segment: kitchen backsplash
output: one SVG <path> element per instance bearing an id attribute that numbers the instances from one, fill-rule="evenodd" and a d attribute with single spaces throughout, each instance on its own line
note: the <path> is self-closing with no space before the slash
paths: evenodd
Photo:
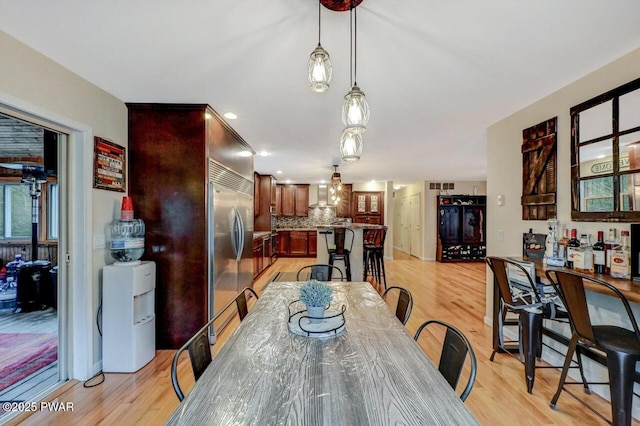
<path id="1" fill-rule="evenodd" d="M 309 228 L 322 225 L 327 225 L 336 220 L 336 211 L 332 208 L 326 208 L 316 207 L 314 208 L 309 208 L 309 212 L 308 217 L 276 217 L 276 228 Z"/>

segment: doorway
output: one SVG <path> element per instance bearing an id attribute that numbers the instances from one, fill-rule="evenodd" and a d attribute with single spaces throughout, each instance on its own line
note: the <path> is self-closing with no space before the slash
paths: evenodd
<path id="1" fill-rule="evenodd" d="M 400 204 L 400 250 L 410 255 L 411 250 L 410 245 L 410 221 L 409 198 L 407 197 L 402 197 Z"/>
<path id="2" fill-rule="evenodd" d="M 422 257 L 422 246 L 421 241 L 422 237 L 421 228 L 421 197 L 419 193 L 411 195 L 410 200 L 410 255 L 420 258 Z"/>
<path id="3" fill-rule="evenodd" d="M 61 215 L 61 187 L 58 170 L 59 152 L 63 152 L 67 140 L 66 135 L 0 112 L 0 259 L 2 264 L 0 268 L 0 401 L 28 401 L 60 382 L 64 369 L 60 368 L 61 317 L 57 308 L 64 308 L 64 303 L 59 306 L 58 249 L 62 235 L 60 221 Z"/>

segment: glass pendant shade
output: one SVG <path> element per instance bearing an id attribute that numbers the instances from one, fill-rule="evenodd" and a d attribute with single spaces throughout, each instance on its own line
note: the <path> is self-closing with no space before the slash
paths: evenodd
<path id="1" fill-rule="evenodd" d="M 309 81 L 311 90 L 315 92 L 324 92 L 328 90 L 332 74 L 332 66 L 328 52 L 319 44 L 318 45 L 311 54 L 308 61 Z"/>
<path id="2" fill-rule="evenodd" d="M 358 161 L 362 153 L 363 147 L 363 142 L 361 134 L 357 133 L 352 133 L 345 129 L 342 134 L 340 142 L 340 151 L 343 161 L 350 162 Z"/>
<path id="3" fill-rule="evenodd" d="M 350 91 L 345 96 L 342 111 L 342 121 L 345 127 L 345 131 L 354 134 L 360 134 L 365 132 L 370 113 L 369 106 L 366 99 L 365 94 L 361 91 L 359 87 L 354 85 Z"/>

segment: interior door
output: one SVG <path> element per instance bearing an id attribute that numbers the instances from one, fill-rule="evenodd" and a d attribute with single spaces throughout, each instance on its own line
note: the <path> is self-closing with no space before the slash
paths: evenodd
<path id="1" fill-rule="evenodd" d="M 411 256 L 421 257 L 422 253 L 421 244 L 422 235 L 421 230 L 421 198 L 420 194 L 415 194 L 410 197 L 410 233 L 411 237 L 410 252 Z"/>
<path id="2" fill-rule="evenodd" d="M 401 251 L 406 253 L 410 253 L 410 218 L 409 201 L 408 197 L 403 197 L 401 200 L 401 243 L 400 247 Z"/>

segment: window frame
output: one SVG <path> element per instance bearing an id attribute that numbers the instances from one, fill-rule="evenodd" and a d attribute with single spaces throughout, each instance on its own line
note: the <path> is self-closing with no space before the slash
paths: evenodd
<path id="1" fill-rule="evenodd" d="M 52 238 L 50 235 L 51 228 L 50 223 L 50 209 L 56 207 L 51 205 L 50 198 L 50 185 L 54 184 L 58 185 L 57 178 L 48 177 L 47 182 L 42 184 L 41 189 L 41 194 L 39 198 L 38 209 L 38 240 L 40 244 L 57 243 L 59 238 Z M 8 237 L 0 236 L 0 242 L 11 243 L 31 243 L 31 235 L 27 237 Z M 20 178 L 4 177 L 0 179 L 0 185 L 24 185 Z M 0 196 L 4 197 L 5 195 L 3 191 L 0 191 Z M 58 204 L 59 202 L 59 192 L 58 194 Z M 56 212 L 56 216 L 60 213 Z M 31 216 L 31 209 L 29 212 Z"/>
<path id="2" fill-rule="evenodd" d="M 571 217 L 573 221 L 614 222 L 640 222 L 640 206 L 634 206 L 638 211 L 621 211 L 620 177 L 631 174 L 640 173 L 637 169 L 620 172 L 619 161 L 619 137 L 640 131 L 640 125 L 620 132 L 618 125 L 620 116 L 619 105 L 619 98 L 624 95 L 640 89 L 640 78 L 632 81 L 577 105 L 570 109 L 571 125 Z M 581 182 L 594 178 L 592 176 L 580 177 L 580 162 L 579 155 L 580 147 L 599 142 L 609 139 L 612 141 L 612 172 L 599 174 L 598 178 L 611 176 L 613 180 L 613 195 L 614 210 L 606 212 L 585 212 L 580 210 L 581 204 L 581 196 L 580 187 Z M 579 114 L 589 109 L 610 101 L 612 102 L 612 118 L 611 133 L 594 138 L 580 143 L 580 129 Z"/>

